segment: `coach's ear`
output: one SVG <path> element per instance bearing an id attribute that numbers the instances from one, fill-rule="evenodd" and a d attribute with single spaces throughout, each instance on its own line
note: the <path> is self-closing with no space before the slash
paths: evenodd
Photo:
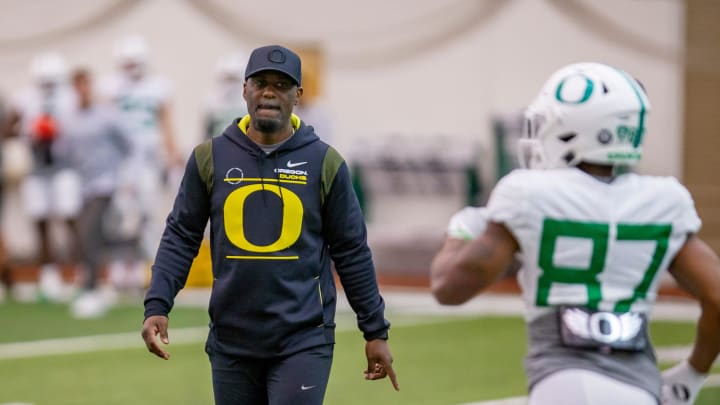
<path id="1" fill-rule="evenodd" d="M 294 102 L 294 105 L 298 105 L 299 103 L 299 101 L 302 97 L 304 93 L 304 91 L 303 87 L 299 86 L 296 89 L 296 98 Z"/>

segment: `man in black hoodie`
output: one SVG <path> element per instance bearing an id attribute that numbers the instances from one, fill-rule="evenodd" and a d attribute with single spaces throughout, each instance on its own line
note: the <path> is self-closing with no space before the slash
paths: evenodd
<path id="1" fill-rule="evenodd" d="M 156 336 L 168 345 L 168 316 L 177 293 L 183 288 L 191 264 L 198 251 L 208 218 L 211 224 L 211 251 L 214 281 L 209 305 L 210 327 L 206 347 L 211 363 L 215 404 L 322 404 L 329 376 L 334 346 L 336 291 L 331 266 L 332 261 L 365 338 L 367 360 L 366 379 L 375 380 L 389 376 L 394 387 L 398 386 L 387 341 L 390 323 L 384 318 L 384 302 L 380 296 L 362 214 L 353 190 L 346 163 L 335 149 L 321 141 L 312 129 L 291 112 L 302 94 L 300 58 L 291 50 L 274 44 L 253 50 L 245 72 L 244 94 L 250 114 L 234 121 L 222 134 L 197 146 L 189 160 L 152 269 L 152 279 L 145 300 L 145 318 L 142 334 L 149 351 L 166 360 L 170 355 L 157 343 Z"/>

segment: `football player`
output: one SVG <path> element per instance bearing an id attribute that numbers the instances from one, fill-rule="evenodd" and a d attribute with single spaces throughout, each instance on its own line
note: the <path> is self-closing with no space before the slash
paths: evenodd
<path id="1" fill-rule="evenodd" d="M 159 158 L 171 163 L 179 159 L 177 152 L 170 119 L 169 103 L 171 95 L 171 86 L 167 79 L 158 75 L 154 75 L 149 72 L 149 50 L 143 37 L 137 36 L 128 36 L 117 43 L 114 51 L 114 55 L 117 66 L 117 73 L 106 78 L 101 82 L 103 95 L 114 102 L 121 109 L 130 131 L 134 135 L 136 146 L 139 150 L 140 158 L 147 161 L 155 161 Z"/>
<path id="2" fill-rule="evenodd" d="M 30 152 L 32 159 L 27 175 L 20 180 L 20 191 L 24 208 L 33 222 L 38 236 L 40 269 L 39 284 L 40 298 L 52 301 L 62 301 L 68 298 L 69 291 L 64 284 L 58 265 L 58 258 L 51 246 L 50 222 L 53 218 L 62 220 L 70 230 L 68 234 L 71 244 L 72 256 L 77 256 L 75 219 L 81 207 L 80 179 L 77 173 L 68 167 L 58 147 L 58 140 L 64 136 L 67 121 L 76 107 L 76 99 L 68 83 L 68 68 L 64 56 L 55 52 L 43 52 L 35 56 L 30 67 L 33 85 L 21 91 L 14 99 L 9 116 L 6 136 L 12 138 L 17 137 Z"/>
<path id="3" fill-rule="evenodd" d="M 217 80 L 215 89 L 207 98 L 204 116 L 205 139 L 222 134 L 225 128 L 236 118 L 247 114 L 247 107 L 243 95 L 243 81 L 246 57 L 239 53 L 225 55 L 218 60 L 216 68 Z"/>
<path id="4" fill-rule="evenodd" d="M 165 77 L 151 73 L 149 67 L 149 50 L 144 37 L 133 35 L 123 38 L 116 43 L 114 53 L 117 70 L 115 74 L 105 78 L 99 83 L 102 96 L 117 105 L 133 142 L 132 154 L 124 165 L 120 175 L 121 181 L 113 199 L 111 211 L 118 213 L 122 231 L 118 238 L 131 245 L 131 251 L 125 263 L 113 262 L 110 266 L 110 278 L 116 286 L 123 288 L 145 287 L 147 261 L 159 242 L 161 229 L 161 217 L 166 207 L 157 202 L 165 202 L 159 195 L 158 190 L 162 190 L 163 180 L 173 167 L 179 168 L 182 160 L 178 154 L 171 123 L 170 107 L 171 85 Z M 139 213 L 137 207 L 143 207 Z"/>
<path id="5" fill-rule="evenodd" d="M 689 192 L 675 178 L 638 175 L 626 169 L 640 160 L 650 107 L 644 87 L 625 71 L 597 63 L 582 63 L 566 66 L 551 76 L 526 112 L 526 138 L 520 141 L 520 158 L 531 170 L 519 169 L 502 178 L 493 191 L 486 209 L 465 209 L 453 217 L 445 244 L 434 259 L 431 268 L 432 293 L 440 303 L 453 305 L 465 302 L 494 281 L 519 256 L 523 264 L 518 278 L 525 304 L 529 346 L 525 364 L 530 389 L 529 404 L 658 404 L 692 404 L 720 350 L 720 259 L 697 235 L 701 224 Z M 702 309 L 693 350 L 688 359 L 661 374 L 658 369 L 647 329 L 648 317 L 655 302 L 660 278 L 667 271 L 685 288 L 697 298 Z"/>

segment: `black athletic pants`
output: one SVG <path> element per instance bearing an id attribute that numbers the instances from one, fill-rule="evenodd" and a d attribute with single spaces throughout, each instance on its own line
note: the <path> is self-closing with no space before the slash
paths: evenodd
<path id="1" fill-rule="evenodd" d="M 331 344 L 313 347 L 285 357 L 266 359 L 230 357 L 213 351 L 212 341 L 208 341 L 206 348 L 211 362 L 214 398 L 216 405 L 322 405 L 329 377 L 332 362 L 334 345 Z"/>

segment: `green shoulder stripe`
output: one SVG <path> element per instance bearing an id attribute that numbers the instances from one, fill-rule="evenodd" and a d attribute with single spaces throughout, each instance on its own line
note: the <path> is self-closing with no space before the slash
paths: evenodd
<path id="1" fill-rule="evenodd" d="M 214 168 L 212 150 L 212 138 L 195 147 L 194 154 L 200 177 L 201 177 L 205 184 L 209 195 L 213 186 Z"/>
<path id="2" fill-rule="evenodd" d="M 342 157 L 331 145 L 327 150 L 322 164 L 321 179 L 321 205 L 324 205 L 325 199 L 328 194 L 339 169 L 344 162 Z"/>

